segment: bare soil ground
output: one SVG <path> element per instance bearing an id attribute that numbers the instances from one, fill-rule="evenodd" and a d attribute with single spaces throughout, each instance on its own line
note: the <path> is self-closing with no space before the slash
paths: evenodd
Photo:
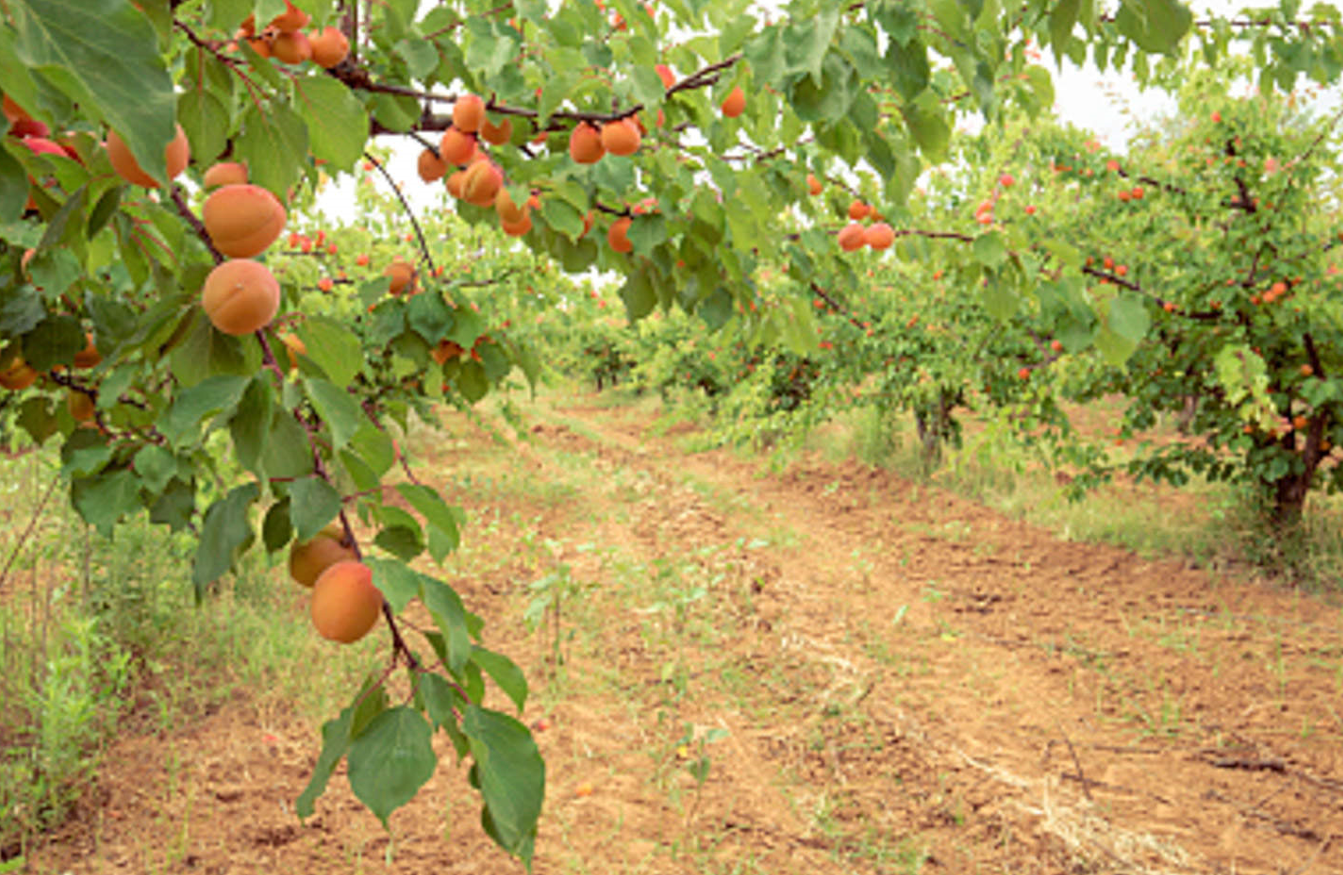
<path id="1" fill-rule="evenodd" d="M 651 413 L 585 399 L 532 409 L 524 439 L 499 443 L 461 416 L 418 443 L 420 471 L 472 514 L 465 550 L 446 576 L 488 621 L 487 644 L 517 658 L 535 685 L 524 720 L 547 720 L 537 737 L 548 764 L 548 796 L 533 870 L 539 873 L 1053 873 L 1070 872 L 1343 873 L 1343 611 L 1319 597 L 1217 579 L 1176 562 L 1143 560 L 1118 549 L 1066 542 L 954 496 L 854 464 L 806 460 L 781 476 L 726 451 L 686 454 L 671 436 L 650 435 Z M 520 872 L 483 837 L 472 792 L 449 756 L 417 800 L 392 816 L 390 835 L 353 799 L 339 773 L 307 824 L 292 813 L 318 751 L 315 723 L 283 711 L 262 714 L 243 699 L 173 736 L 126 737 L 109 750 L 99 787 L 79 815 L 30 858 L 33 872 L 325 873 L 330 872 Z M 559 621 L 529 633 L 521 621 L 532 582 L 554 571 L 567 588 Z M 704 756 L 710 767 L 701 786 L 689 769 Z"/>

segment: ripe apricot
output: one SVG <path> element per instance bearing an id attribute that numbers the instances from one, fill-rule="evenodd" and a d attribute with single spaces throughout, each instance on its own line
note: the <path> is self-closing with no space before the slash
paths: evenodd
<path id="1" fill-rule="evenodd" d="M 231 258 L 248 258 L 264 251 L 280 236 L 287 219 L 285 209 L 269 190 L 253 184 L 224 185 L 207 197 L 202 209 L 202 220 L 214 246 L 223 254 Z"/>
<path id="2" fill-rule="evenodd" d="M 338 65 L 349 56 L 349 42 L 345 34 L 335 27 L 328 26 L 320 32 L 310 36 L 309 41 L 311 48 L 312 60 L 323 68 L 329 69 Z"/>
<path id="3" fill-rule="evenodd" d="M 356 560 L 343 560 L 335 563 L 326 568 L 314 582 L 310 607 L 312 620 L 319 634 L 328 639 L 344 643 L 352 643 L 367 634 L 375 625 L 383 603 L 383 596 L 372 581 L 372 573 L 368 566 Z"/>
<path id="4" fill-rule="evenodd" d="M 423 182 L 430 183 L 442 178 L 447 173 L 448 163 L 431 149 L 427 148 L 420 153 L 417 163 L 418 173 Z"/>
<path id="5" fill-rule="evenodd" d="M 121 137 L 114 131 L 109 131 L 106 146 L 109 159 L 116 173 L 128 182 L 148 188 L 159 188 L 159 182 L 144 172 Z M 172 180 L 184 170 L 190 158 L 189 144 L 181 126 L 177 124 L 175 137 L 165 147 L 166 175 L 168 180 Z"/>
<path id="6" fill-rule="evenodd" d="M 865 229 L 861 224 L 854 222 L 842 228 L 836 238 L 842 250 L 846 252 L 854 251 L 863 246 L 865 242 Z"/>
<path id="7" fill-rule="evenodd" d="M 453 124 L 458 130 L 468 133 L 474 133 L 479 130 L 485 117 L 485 110 L 484 103 L 479 96 L 467 93 L 458 98 L 454 105 L 453 112 Z"/>
<path id="8" fill-rule="evenodd" d="M 589 164 L 599 161 L 605 153 L 601 135 L 596 127 L 585 121 L 576 126 L 570 138 L 569 145 L 570 156 L 576 163 Z"/>
<path id="9" fill-rule="evenodd" d="M 887 249 L 892 245 L 895 238 L 894 231 L 888 223 L 878 222 L 868 227 L 864 233 L 864 241 L 871 249 L 880 251 Z"/>
<path id="10" fill-rule="evenodd" d="M 449 358 L 460 357 L 466 350 L 454 341 L 444 339 L 440 341 L 430 353 L 435 362 L 442 366 Z"/>
<path id="11" fill-rule="evenodd" d="M 73 363 L 76 368 L 92 368 L 99 364 L 102 360 L 102 356 L 96 348 L 92 333 L 86 333 L 87 342 L 85 348 L 74 355 Z"/>
<path id="12" fill-rule="evenodd" d="M 466 170 L 458 170 L 449 175 L 445 181 L 445 185 L 450 195 L 455 198 L 462 198 L 462 185 L 466 174 Z"/>
<path id="13" fill-rule="evenodd" d="M 473 205 L 484 207 L 492 204 L 503 183 L 502 171 L 489 160 L 474 163 L 467 171 L 462 181 L 462 198 Z"/>
<path id="14" fill-rule="evenodd" d="M 512 137 L 513 128 L 511 119 L 506 118 L 498 125 L 493 125 L 487 117 L 482 121 L 478 135 L 491 145 L 502 145 L 510 141 Z"/>
<path id="15" fill-rule="evenodd" d="M 608 232 L 608 242 L 612 250 L 618 253 L 626 254 L 632 251 L 633 246 L 627 235 L 628 231 L 632 224 L 632 217 L 621 217 L 612 224 Z"/>
<path id="16" fill-rule="evenodd" d="M 16 356 L 4 370 L 0 371 L 0 387 L 13 391 L 18 391 L 27 388 L 35 383 L 39 376 L 38 372 L 33 368 L 20 356 Z"/>
<path id="17" fill-rule="evenodd" d="M 731 118 L 739 117 L 745 109 L 746 101 L 744 93 L 741 87 L 737 85 L 724 100 L 721 105 L 721 110 L 724 116 Z"/>
<path id="18" fill-rule="evenodd" d="M 239 185 L 248 183 L 248 174 L 245 165 L 235 162 L 221 162 L 213 165 L 205 173 L 203 177 L 203 185 L 208 190 L 227 185 Z"/>
<path id="19" fill-rule="evenodd" d="M 609 123 L 603 127 L 601 137 L 602 147 L 611 154 L 621 156 L 628 156 L 636 153 L 641 141 L 641 134 L 637 125 L 629 117 Z"/>
<path id="20" fill-rule="evenodd" d="M 533 224 L 529 213 L 524 213 L 521 219 L 517 222 L 510 222 L 501 220 L 501 229 L 510 236 L 516 237 L 520 237 L 524 235 L 533 228 Z"/>
<path id="21" fill-rule="evenodd" d="M 413 282 L 415 274 L 414 266 L 398 257 L 384 271 L 384 275 L 390 279 L 390 294 L 397 295 L 406 289 Z"/>
<path id="22" fill-rule="evenodd" d="M 280 339 L 286 348 L 286 353 L 289 360 L 289 370 L 292 371 L 298 368 L 298 356 L 307 354 L 306 344 L 296 335 L 292 333 L 285 333 L 280 336 Z"/>
<path id="23" fill-rule="evenodd" d="M 494 200 L 494 206 L 502 222 L 512 224 L 517 224 L 525 217 L 527 207 L 515 205 L 506 188 L 500 188 Z"/>
<path id="24" fill-rule="evenodd" d="M 814 196 L 821 194 L 823 190 L 823 186 L 820 180 L 813 174 L 808 173 L 807 182 L 809 193 Z"/>
<path id="25" fill-rule="evenodd" d="M 221 332 L 235 336 L 249 334 L 269 324 L 278 310 L 280 301 L 280 287 L 275 278 L 265 266 L 249 259 L 231 259 L 217 266 L 206 278 L 202 292 L 202 305 L 212 324 Z"/>
<path id="26" fill-rule="evenodd" d="M 450 126 L 443 135 L 440 142 L 440 155 L 446 163 L 454 165 L 465 165 L 469 160 L 477 147 L 476 136 L 464 132 L 454 126 Z"/>
<path id="27" fill-rule="evenodd" d="M 867 217 L 871 211 L 871 207 L 859 200 L 855 199 L 851 203 L 848 209 L 848 214 L 851 219 L 857 221 Z"/>
<path id="28" fill-rule="evenodd" d="M 311 17 L 305 12 L 295 7 L 290 0 L 285 0 L 286 11 L 272 19 L 271 26 L 282 33 L 294 32 L 307 25 Z"/>
<path id="29" fill-rule="evenodd" d="M 311 59 L 312 55 L 312 50 L 310 42 L 306 34 L 298 30 L 278 33 L 272 40 L 271 47 L 272 57 L 289 64 L 299 64 Z"/>
<path id="30" fill-rule="evenodd" d="M 343 526 L 334 521 L 308 541 L 302 542 L 295 540 L 291 546 L 288 563 L 290 575 L 296 582 L 305 587 L 312 587 L 325 570 L 338 562 L 358 559 L 352 545 L 346 542 Z M 285 339 L 294 336 L 285 334 Z"/>

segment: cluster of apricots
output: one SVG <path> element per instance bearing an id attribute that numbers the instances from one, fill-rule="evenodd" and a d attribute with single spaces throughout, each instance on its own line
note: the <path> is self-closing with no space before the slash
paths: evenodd
<path id="1" fill-rule="evenodd" d="M 895 237 L 894 231 L 871 206 L 856 199 L 849 205 L 848 214 L 851 222 L 839 231 L 836 239 L 844 252 L 851 252 L 865 246 L 877 251 L 888 249 L 893 244 Z M 872 224 L 865 226 L 861 222 L 865 219 L 873 219 Z"/>
<path id="2" fill-rule="evenodd" d="M 338 65 L 348 57 L 350 48 L 348 38 L 337 28 L 330 26 L 309 35 L 302 30 L 310 21 L 310 16 L 286 0 L 286 11 L 276 17 L 259 34 L 256 29 L 254 16 L 248 16 L 234 38 L 240 41 L 245 40 L 259 55 L 290 64 L 299 64 L 310 60 L 322 67 L 329 69 Z"/>
<path id="3" fill-rule="evenodd" d="M 224 333 L 236 336 L 250 334 L 270 324 L 279 310 L 280 290 L 278 282 L 266 266 L 252 259 L 266 250 L 279 238 L 287 220 L 285 208 L 269 190 L 247 182 L 246 168 L 238 163 L 214 165 L 205 175 L 207 185 L 221 183 L 207 197 L 202 208 L 202 222 L 213 246 L 225 258 L 207 277 L 202 290 L 202 306 L 214 327 Z"/>
<path id="4" fill-rule="evenodd" d="M 383 597 L 372 581 L 372 570 L 359 560 L 359 553 L 339 523 L 331 523 L 309 541 L 295 541 L 291 547 L 289 559 L 290 576 L 299 584 L 311 589 L 310 615 L 315 628 L 325 638 L 343 643 L 351 643 L 362 638 L 372 630 L 382 609 Z"/>

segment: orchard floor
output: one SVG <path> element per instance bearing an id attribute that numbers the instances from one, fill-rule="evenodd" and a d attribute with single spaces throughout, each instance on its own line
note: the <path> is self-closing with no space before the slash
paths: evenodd
<path id="1" fill-rule="evenodd" d="M 507 441 L 454 414 L 446 435 L 418 439 L 418 471 L 472 513 L 466 548 L 446 576 L 487 620 L 486 644 L 515 656 L 534 684 L 525 720 L 550 722 L 537 736 L 548 765 L 548 795 L 533 869 L 538 873 L 1293 873 L 1343 873 L 1343 610 L 1315 597 L 1219 579 L 1172 561 L 1146 561 L 1112 547 L 1068 543 L 956 497 L 854 464 L 805 460 L 781 475 L 728 451 L 686 454 L 672 435 L 651 435 L 652 414 L 586 396 L 525 406 L 525 440 L 488 415 Z M 485 839 L 464 773 L 447 757 L 418 799 L 392 816 L 390 837 L 353 799 L 339 773 L 306 824 L 291 812 L 317 754 L 316 724 L 282 708 L 263 711 L 244 697 L 173 736 L 124 737 L 109 750 L 99 786 L 83 810 L 30 858 L 33 872 L 349 873 L 497 873 L 522 871 Z M 554 625 L 527 633 L 528 584 L 560 568 L 568 566 L 557 641 L 565 663 L 553 664 Z M 710 767 L 701 787 L 689 769 L 703 756 Z"/>

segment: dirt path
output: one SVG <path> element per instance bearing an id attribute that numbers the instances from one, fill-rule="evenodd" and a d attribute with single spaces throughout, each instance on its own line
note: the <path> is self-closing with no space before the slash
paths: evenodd
<path id="1" fill-rule="evenodd" d="M 506 450 L 464 420 L 450 420 L 452 438 L 420 441 L 425 470 L 476 514 L 465 553 L 449 576 L 472 607 L 488 615 L 490 645 L 516 656 L 539 688 L 525 718 L 551 721 L 539 737 L 549 767 L 549 794 L 537 853 L 536 872 L 1142 872 L 1329 873 L 1343 870 L 1343 614 L 1315 599 L 1222 583 L 1173 563 L 1143 561 L 1116 549 L 1066 543 L 954 497 L 856 466 L 806 463 L 778 477 L 726 452 L 685 455 L 670 438 L 650 437 L 648 414 L 587 404 L 536 408 L 529 440 Z M 164 763 L 164 738 L 130 738 L 113 748 L 98 798 L 36 858 L 34 871 L 309 872 L 517 872 L 483 838 L 463 775 L 446 760 L 422 797 L 393 817 L 390 841 L 336 778 L 307 826 L 289 813 L 315 756 L 314 728 L 297 718 L 269 719 L 263 732 L 245 704 L 212 716 L 171 742 L 172 763 Z M 531 597 L 527 584 L 548 574 L 566 591 L 557 639 L 565 664 L 551 663 L 554 625 L 530 635 L 519 620 Z M 702 755 L 710 766 L 701 787 L 691 772 Z"/>

